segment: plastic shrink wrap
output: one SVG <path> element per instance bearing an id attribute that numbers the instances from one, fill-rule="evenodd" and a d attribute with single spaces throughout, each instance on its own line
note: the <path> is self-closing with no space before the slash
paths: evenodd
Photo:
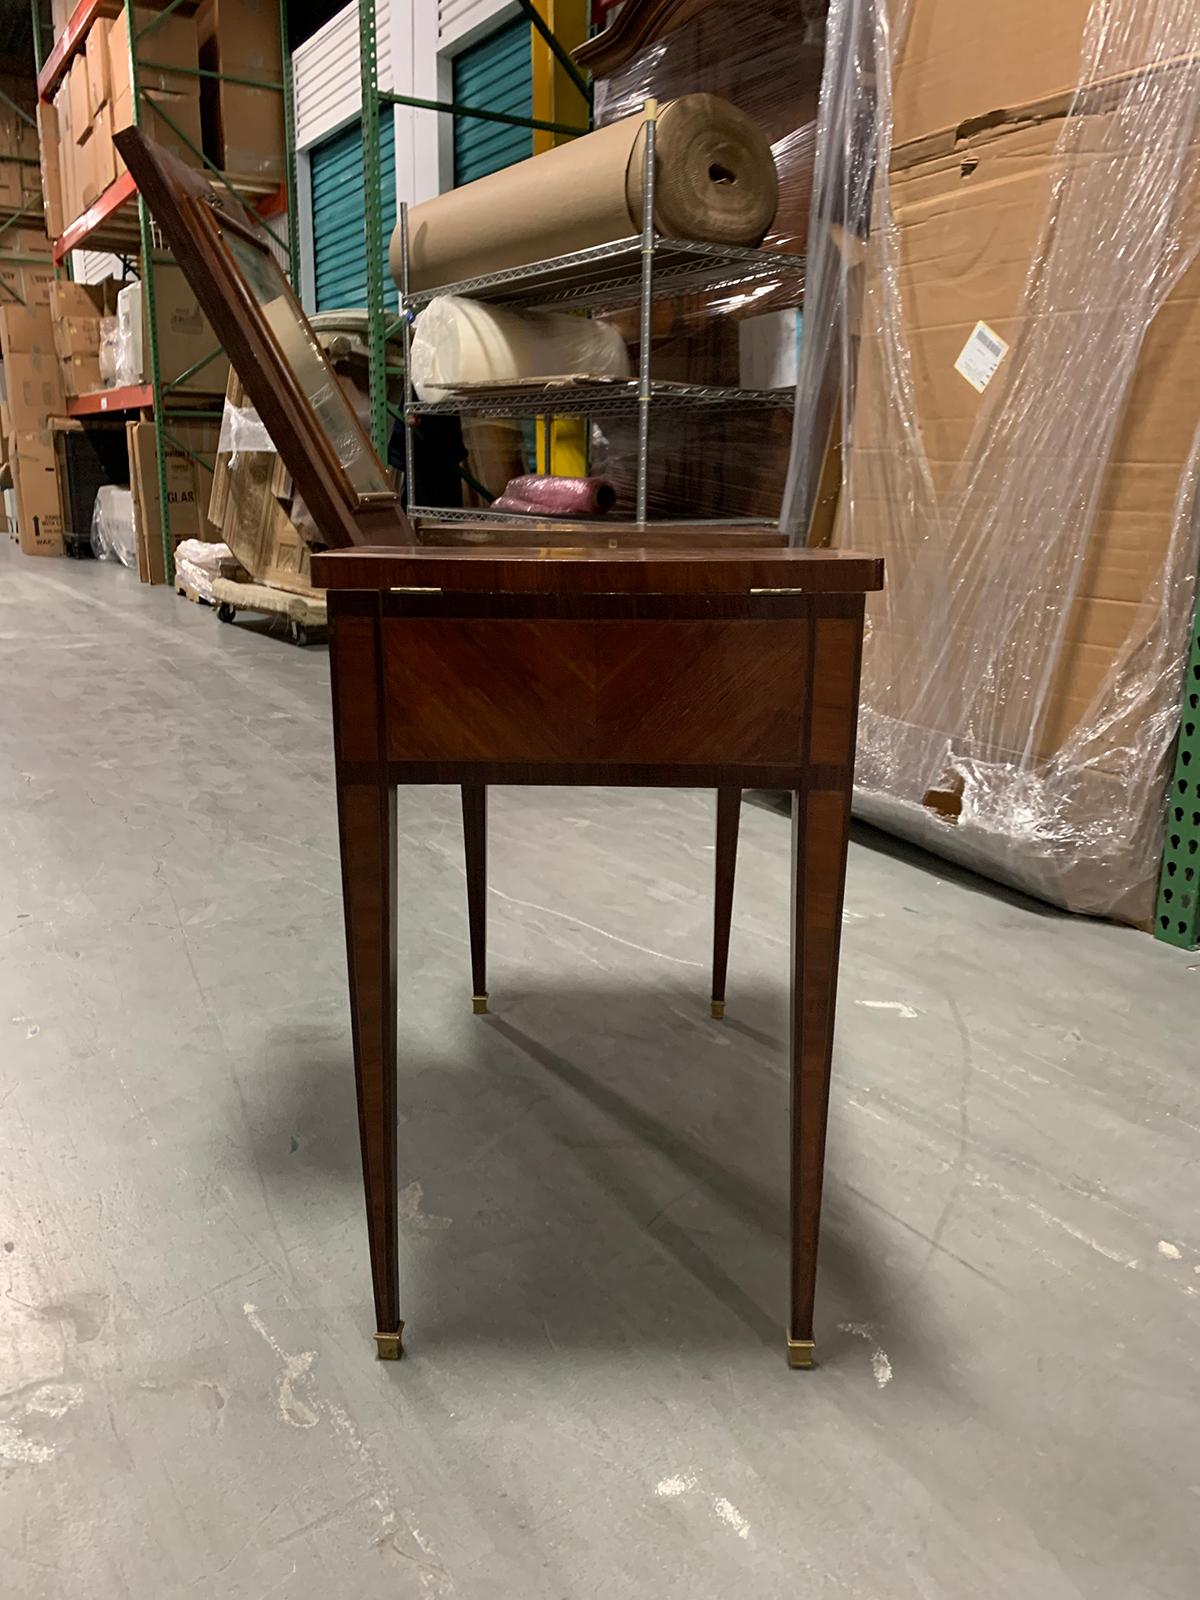
<path id="1" fill-rule="evenodd" d="M 312 548 L 322 548 L 317 530 L 253 406 L 249 402 L 235 370 L 230 369 L 207 517 L 236 558 L 255 581 L 296 593 L 311 594 L 310 557 Z M 366 347 L 367 313 L 350 310 L 317 314 L 311 323 L 346 395 L 365 428 L 370 428 Z M 401 397 L 399 381 L 389 378 L 388 399 L 397 404 Z M 398 364 L 399 350 L 395 340 L 389 346 L 389 364 Z"/>
<path id="2" fill-rule="evenodd" d="M 1193 0 L 997 1 L 984 9 L 946 0 L 834 0 L 821 102 L 804 344 L 784 521 L 795 536 L 884 555 L 887 589 L 868 603 L 856 799 L 859 814 L 1003 881 L 1068 908 L 1141 923 L 1150 918 L 1166 815 L 1165 789 L 1194 595 L 1200 420 L 1200 293 L 1197 117 L 1200 112 L 1200 9 Z"/>
<path id="3" fill-rule="evenodd" d="M 137 568 L 137 543 L 132 492 L 128 489 L 112 485 L 104 485 L 99 488 L 94 505 L 90 533 L 91 548 L 95 557 L 102 560 L 116 560 L 128 568 Z"/>
<path id="4" fill-rule="evenodd" d="M 596 74 L 596 119 L 604 124 L 639 111 L 648 95 L 662 99 L 699 90 L 722 95 L 759 124 L 770 142 L 779 181 L 779 206 L 762 249 L 805 255 L 815 144 L 815 123 L 823 58 L 824 6 L 820 0 L 724 0 L 701 9 L 628 0 L 613 26 L 578 52 Z M 651 408 L 648 504 L 651 515 L 778 517 L 787 466 L 791 418 L 788 410 L 669 411 Z M 778 313 L 796 310 L 805 298 L 803 265 L 780 280 L 726 286 L 656 301 L 653 320 L 652 377 L 734 387 L 770 387 L 748 363 L 741 325 L 757 319 L 766 338 L 779 346 L 781 358 L 799 336 L 798 320 L 787 331 Z M 614 482 L 620 515 L 634 512 L 637 420 L 613 418 L 593 426 L 591 469 Z M 617 319 L 636 359 L 638 330 L 636 307 Z M 795 381 L 781 360 L 780 383 Z"/>
<path id="5" fill-rule="evenodd" d="M 434 402 L 447 398 L 447 389 L 466 384 L 511 382 L 523 379 L 567 376 L 628 377 L 628 354 L 622 336 L 606 321 L 558 313 L 519 312 L 453 296 L 436 296 L 417 317 L 411 347 L 412 378 L 419 400 Z"/>

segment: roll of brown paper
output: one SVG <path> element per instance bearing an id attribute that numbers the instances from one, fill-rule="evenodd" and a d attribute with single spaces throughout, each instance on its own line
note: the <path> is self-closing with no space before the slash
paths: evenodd
<path id="1" fill-rule="evenodd" d="M 409 213 L 410 287 L 415 290 L 432 288 L 624 238 L 641 231 L 645 135 L 642 115 L 626 118 L 413 207 Z M 665 237 L 750 246 L 760 242 L 774 218 L 778 200 L 777 176 L 768 141 L 758 125 L 720 96 L 697 93 L 668 102 L 658 110 L 656 136 L 655 227 Z M 402 278 L 399 229 L 392 236 L 389 259 L 394 279 Z"/>

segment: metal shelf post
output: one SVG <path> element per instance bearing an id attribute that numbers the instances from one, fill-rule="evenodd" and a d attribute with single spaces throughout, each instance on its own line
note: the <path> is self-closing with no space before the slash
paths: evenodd
<path id="1" fill-rule="evenodd" d="M 1167 793 L 1166 827 L 1154 931 L 1159 940 L 1190 951 L 1200 946 L 1200 589 L 1197 585 L 1197 609 L 1194 615 L 1182 691 L 1181 718 L 1174 770 Z"/>

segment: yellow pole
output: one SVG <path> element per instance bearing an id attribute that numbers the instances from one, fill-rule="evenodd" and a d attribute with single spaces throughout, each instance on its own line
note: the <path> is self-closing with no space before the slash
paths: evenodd
<path id="1" fill-rule="evenodd" d="M 534 118 L 586 127 L 590 111 L 585 100 L 535 28 L 530 27 Z M 540 419 L 537 424 L 537 463 L 539 472 L 578 477 L 587 474 L 587 432 L 585 419 L 578 417 L 554 417 L 552 422 L 548 453 L 545 426 Z M 588 37 L 588 0 L 533 0 L 538 11 L 563 47 L 571 51 Z M 536 155 L 566 141 L 569 136 L 533 130 L 533 150 Z"/>

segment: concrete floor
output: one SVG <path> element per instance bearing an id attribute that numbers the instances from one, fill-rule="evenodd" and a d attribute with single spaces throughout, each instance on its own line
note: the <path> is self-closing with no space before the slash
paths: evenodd
<path id="1" fill-rule="evenodd" d="M 140 586 L 119 568 L 24 559 L 5 548 L 0 564 L 0 1595 L 32 1600 L 266 1600 L 862 1597 L 866 1600 L 1191 1600 L 1200 1581 L 1199 962 L 1130 931 L 1065 919 L 865 833 L 854 842 L 849 878 L 815 1373 L 784 1366 L 786 820 L 756 805 L 744 815 L 728 1021 L 707 1020 L 712 798 L 702 793 L 500 790 L 493 799 L 492 1018 L 471 1017 L 457 796 L 447 789 L 402 791 L 401 1122 L 403 1280 L 410 1360 L 374 1361 L 346 1000 L 327 702 L 327 657 Z"/>

